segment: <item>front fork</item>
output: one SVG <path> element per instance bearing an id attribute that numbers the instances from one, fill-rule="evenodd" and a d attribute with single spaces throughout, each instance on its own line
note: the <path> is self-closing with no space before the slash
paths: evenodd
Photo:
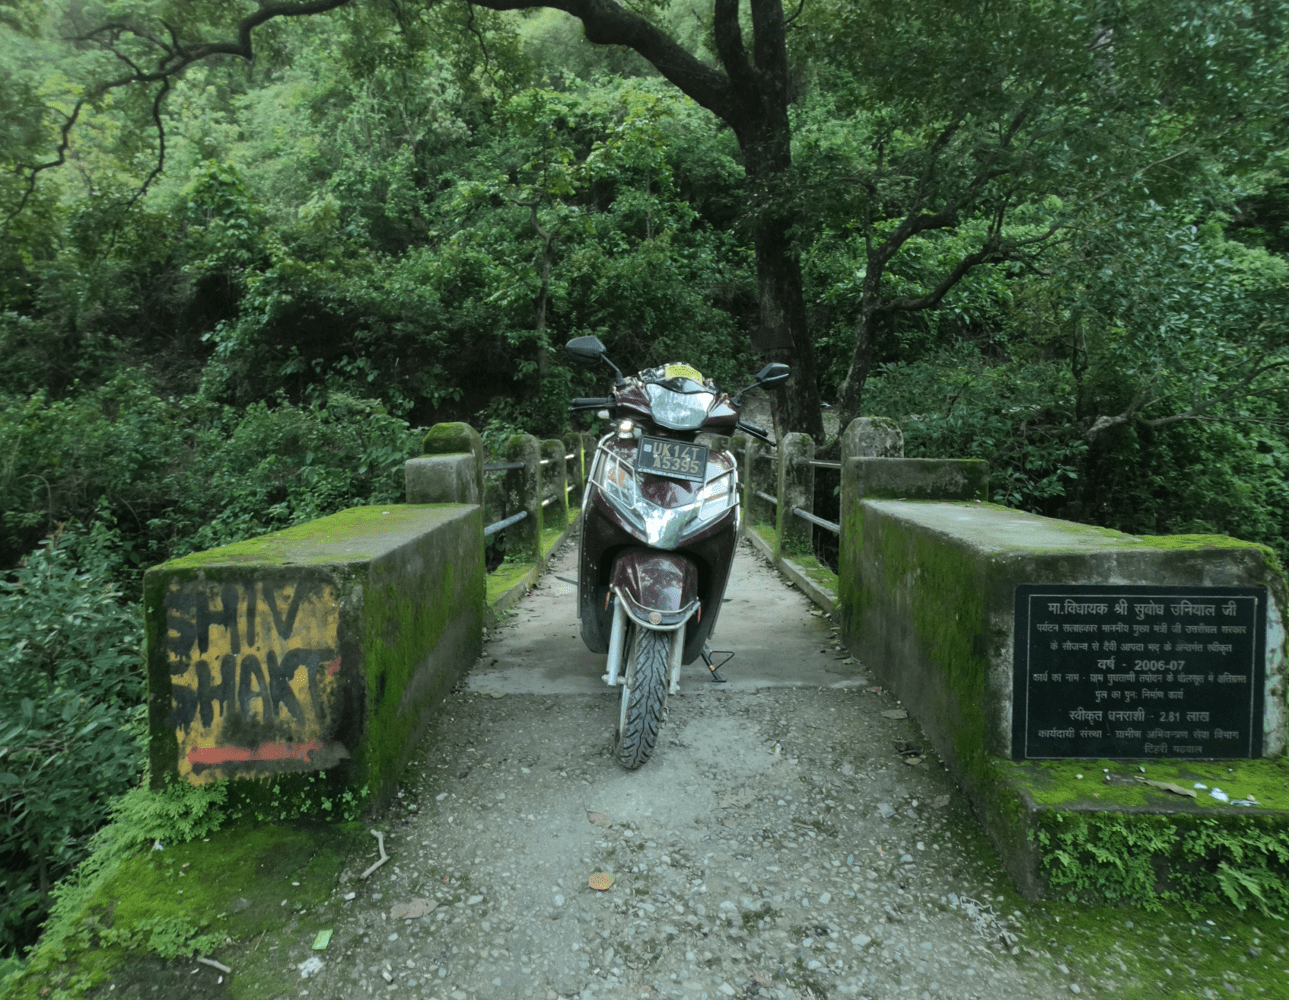
<path id="1" fill-rule="evenodd" d="M 602 678 L 611 688 L 633 679 L 622 677 L 622 667 L 626 645 L 631 636 L 629 629 L 630 623 L 622 601 L 614 600 L 614 613 L 610 635 L 607 668 Z M 679 689 L 679 681 L 684 645 L 684 625 L 672 631 L 669 655 L 669 694 L 677 694 Z"/>

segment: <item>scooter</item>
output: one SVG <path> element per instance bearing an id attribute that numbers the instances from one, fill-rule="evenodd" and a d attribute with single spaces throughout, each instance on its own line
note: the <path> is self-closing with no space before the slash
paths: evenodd
<path id="1" fill-rule="evenodd" d="M 617 376 L 611 397 L 573 398 L 570 412 L 594 410 L 614 428 L 599 440 L 583 497 L 578 582 L 578 614 L 582 640 L 593 653 L 607 653 L 606 684 L 622 689 L 614 756 L 625 769 L 640 768 L 654 753 L 667 696 L 678 692 L 680 668 L 702 656 L 715 681 L 722 680 L 713 662 L 709 640 L 717 620 L 734 555 L 741 520 L 737 465 L 733 454 L 696 441 L 700 432 L 727 435 L 739 430 L 768 441 L 765 430 L 739 420 L 741 397 L 752 388 L 781 386 L 791 374 L 787 364 L 770 364 L 732 398 L 687 364 L 671 364 L 644 370 L 627 379 L 606 357 L 606 347 L 594 336 L 569 340 L 565 350 L 572 360 L 587 367 L 606 362 Z"/>

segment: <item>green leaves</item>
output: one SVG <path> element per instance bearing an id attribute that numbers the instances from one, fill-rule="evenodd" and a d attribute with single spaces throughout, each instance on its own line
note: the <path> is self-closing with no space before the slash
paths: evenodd
<path id="1" fill-rule="evenodd" d="M 136 610 L 121 607 L 119 594 L 103 581 L 78 572 L 69 557 L 66 538 L 51 541 L 20 565 L 13 581 L 0 582 L 5 612 L 0 618 L 0 856 L 6 859 L 0 882 L 6 890 L 0 910 L 0 949 L 8 950 L 31 941 L 31 927 L 47 905 L 51 885 L 86 855 L 89 836 L 103 823 L 112 800 L 136 781 L 143 763 L 140 749 L 145 713 L 141 651 L 142 627 Z"/>

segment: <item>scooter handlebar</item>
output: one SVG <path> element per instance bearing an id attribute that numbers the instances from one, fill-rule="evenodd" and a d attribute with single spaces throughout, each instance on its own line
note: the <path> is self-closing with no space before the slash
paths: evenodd
<path id="1" fill-rule="evenodd" d="M 571 404 L 568 408 L 569 412 L 588 409 L 597 409 L 614 405 L 614 399 L 611 397 L 578 397 L 571 400 Z"/>
<path id="2" fill-rule="evenodd" d="M 768 442 L 770 441 L 767 431 L 757 426 L 739 420 L 737 423 L 737 429 L 745 431 Z"/>

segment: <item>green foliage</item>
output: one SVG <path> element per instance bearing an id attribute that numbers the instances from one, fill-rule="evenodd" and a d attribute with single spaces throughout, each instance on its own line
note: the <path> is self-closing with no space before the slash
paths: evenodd
<path id="1" fill-rule="evenodd" d="M 1167 901 L 1179 901 L 1190 908 L 1227 901 L 1242 912 L 1253 908 L 1265 916 L 1283 920 L 1289 911 L 1289 830 L 1272 820 L 1237 821 L 1134 813 L 1071 813 L 1052 810 L 1044 813 L 1035 835 L 1041 852 L 1040 869 L 1054 891 L 1072 901 L 1133 905 L 1151 911 L 1161 911 Z"/>
<path id="2" fill-rule="evenodd" d="M 945 352 L 921 362 L 887 365 L 871 385 L 870 396 L 875 413 L 899 414 L 909 457 L 980 457 L 990 462 L 992 499 L 998 503 L 1047 514 L 1062 508 L 1068 487 L 1076 481 L 1088 448 L 1076 423 L 1071 398 L 1073 383 L 1063 365 L 1050 362 L 1005 365 L 989 364 L 970 345 L 953 352 Z"/>
<path id="3" fill-rule="evenodd" d="M 32 941 L 31 931 L 46 911 L 53 885 L 89 854 L 89 838 L 105 821 L 114 799 L 139 779 L 145 723 L 140 622 L 135 611 L 122 609 L 120 595 L 100 578 L 80 573 L 70 560 L 66 539 L 57 536 L 26 560 L 10 582 L 0 582 L 6 612 L 0 616 L 0 881 L 3 891 L 0 909 L 0 949 L 7 952 Z"/>

